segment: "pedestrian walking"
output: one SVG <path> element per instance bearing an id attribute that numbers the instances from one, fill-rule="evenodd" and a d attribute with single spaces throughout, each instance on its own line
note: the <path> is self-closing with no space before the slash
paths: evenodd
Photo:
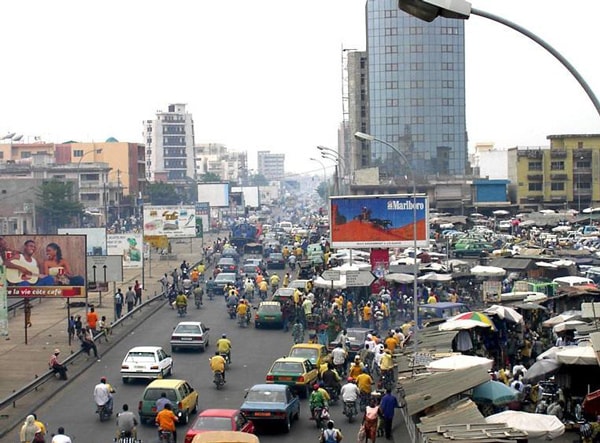
<path id="1" fill-rule="evenodd" d="M 379 405 L 382 416 L 383 417 L 385 438 L 389 440 L 391 439 L 392 432 L 393 416 L 394 418 L 395 409 L 401 407 L 396 397 L 392 393 L 391 389 L 388 388 Z"/>
<path id="2" fill-rule="evenodd" d="M 122 313 L 124 298 L 124 297 L 120 288 L 118 288 L 116 293 L 114 297 L 115 309 L 115 318 L 118 319 L 121 317 Z"/>
<path id="3" fill-rule="evenodd" d="M 135 280 L 134 288 L 135 296 L 135 305 L 141 305 L 142 303 L 142 287 L 141 283 L 137 280 Z"/>
<path id="4" fill-rule="evenodd" d="M 299 319 L 296 319 L 296 321 L 292 328 L 292 333 L 294 344 L 296 344 L 304 342 L 305 334 L 304 326 L 302 324 Z"/>
<path id="5" fill-rule="evenodd" d="M 136 297 L 134 292 L 131 286 L 130 286 L 125 294 L 125 302 L 127 306 L 127 311 L 128 313 L 132 311 L 134 307 Z"/>
<path id="6" fill-rule="evenodd" d="M 87 324 L 88 328 L 91 329 L 92 333 L 95 335 L 97 331 L 97 324 L 99 320 L 99 318 L 95 310 L 94 306 L 91 306 L 89 311 L 86 316 Z"/>
<path id="7" fill-rule="evenodd" d="M 75 336 L 76 332 L 76 323 L 75 316 L 71 315 L 68 321 L 68 329 L 69 343 L 71 343 L 71 342 Z"/>
<path id="8" fill-rule="evenodd" d="M 32 415 L 28 415 L 25 421 L 21 427 L 19 434 L 19 441 L 22 443 L 32 443 L 36 435 L 41 432 L 41 429 L 36 425 L 35 421 L 35 417 Z"/>

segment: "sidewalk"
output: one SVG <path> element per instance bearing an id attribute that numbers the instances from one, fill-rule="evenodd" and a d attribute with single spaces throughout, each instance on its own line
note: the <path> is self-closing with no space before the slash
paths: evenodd
<path id="1" fill-rule="evenodd" d="M 32 326 L 27 329 L 27 346 L 25 342 L 24 315 L 23 309 L 18 310 L 15 314 L 11 312 L 9 319 L 9 337 L 0 337 L 0 399 L 4 399 L 39 376 L 47 372 L 49 358 L 56 347 L 62 352 L 59 357 L 62 362 L 72 353 L 77 352 L 80 348 L 80 343 L 76 336 L 69 346 L 67 328 L 67 308 L 64 299 L 50 298 L 32 302 L 31 322 Z M 190 244 L 173 243 L 173 253 L 177 255 L 177 260 L 161 260 L 153 256 L 150 276 L 147 262 L 145 279 L 146 287 L 143 293 L 143 302 L 161 292 L 161 285 L 158 281 L 164 274 L 178 267 L 184 259 L 192 265 L 201 257 L 200 243 L 197 244 L 195 252 L 191 252 Z M 101 304 L 99 293 L 89 293 L 89 303 L 94 305 L 99 318 L 104 315 L 110 323 L 114 320 L 113 284 L 109 284 L 110 291 L 102 294 Z M 30 412 L 28 396 L 16 402 L 16 407 L 8 407 L 0 412 L 0 430 L 17 418 L 22 421 L 24 414 Z M 142 269 L 124 270 L 124 282 L 116 284 L 116 288 L 121 288 L 123 293 L 138 280 L 142 283 Z M 80 315 L 85 326 L 85 307 L 70 307 L 70 313 L 75 316 Z M 107 347 L 104 339 L 96 341 L 100 358 Z M 124 328 L 117 327 L 113 334 L 119 334 Z M 85 300 L 76 298 L 75 302 Z"/>

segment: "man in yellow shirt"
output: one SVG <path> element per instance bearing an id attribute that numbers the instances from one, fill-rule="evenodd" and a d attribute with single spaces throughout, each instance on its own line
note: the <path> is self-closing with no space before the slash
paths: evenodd
<path id="1" fill-rule="evenodd" d="M 437 303 L 437 300 L 433 291 L 431 291 L 429 296 L 427 300 L 427 304 L 430 304 Z"/>
<path id="2" fill-rule="evenodd" d="M 391 350 L 386 348 L 385 348 L 384 352 L 379 363 L 381 374 L 382 379 L 389 377 L 393 377 L 393 372 L 394 364 Z"/>
<path id="3" fill-rule="evenodd" d="M 363 327 L 368 328 L 370 325 L 372 317 L 372 310 L 370 302 L 368 302 L 363 308 L 362 316 L 363 318 Z"/>
<path id="4" fill-rule="evenodd" d="M 268 284 L 266 280 L 264 278 L 258 285 L 260 299 L 265 300 L 267 296 L 268 290 Z"/>
<path id="5" fill-rule="evenodd" d="M 213 374 L 216 372 L 221 372 L 223 375 L 223 379 L 225 382 L 225 375 L 226 363 L 224 358 L 220 354 L 218 350 L 217 350 L 212 358 L 209 359 L 210 367 L 213 372 Z"/>
<path id="6" fill-rule="evenodd" d="M 222 337 L 216 342 L 217 352 L 218 350 L 219 354 L 223 354 L 226 355 L 228 361 L 231 363 L 231 351 L 232 345 L 231 341 L 227 338 L 226 334 L 222 334 Z"/>
<path id="7" fill-rule="evenodd" d="M 372 389 L 373 381 L 372 377 L 368 374 L 363 372 L 356 377 L 354 377 L 356 381 L 357 385 L 359 389 L 362 394 L 370 394 Z"/>

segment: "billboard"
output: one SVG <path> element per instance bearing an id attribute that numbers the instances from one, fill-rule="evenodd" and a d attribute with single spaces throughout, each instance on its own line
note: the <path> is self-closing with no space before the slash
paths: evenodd
<path id="1" fill-rule="evenodd" d="M 86 235 L 7 235 L 0 238 L 0 253 L 6 269 L 7 293 L 9 297 L 85 297 L 86 279 Z"/>
<path id="2" fill-rule="evenodd" d="M 247 207 L 254 208 L 260 208 L 260 197 L 259 188 L 256 186 L 247 186 L 245 187 L 232 187 L 231 192 L 242 192 L 244 199 L 243 205 Z"/>
<path id="3" fill-rule="evenodd" d="M 331 243 L 332 247 L 384 248 L 395 247 L 413 247 L 413 226 L 416 221 L 417 233 L 417 245 L 421 247 L 429 246 L 428 200 L 426 196 L 416 196 L 416 218 L 413 209 L 413 195 L 374 195 L 372 196 L 338 196 L 330 198 L 330 221 Z"/>
<path id="4" fill-rule="evenodd" d="M 198 202 L 208 202 L 211 208 L 225 207 L 229 207 L 229 183 L 198 183 Z"/>
<path id="5" fill-rule="evenodd" d="M 106 232 L 105 228 L 61 228 L 56 232 L 60 235 L 87 235 L 87 240 L 86 255 L 107 255 L 107 247 Z"/>
<path id="6" fill-rule="evenodd" d="M 196 218 L 196 222 L 199 228 L 201 224 L 203 234 L 204 233 L 210 231 L 210 206 L 208 202 L 199 202 L 195 204 Z M 200 236 L 200 233 L 197 232 L 197 235 Z"/>
<path id="7" fill-rule="evenodd" d="M 195 210 L 194 206 L 144 206 L 143 212 L 144 228 L 144 235 L 165 235 L 169 238 L 190 238 L 196 236 Z"/>
<path id="8" fill-rule="evenodd" d="M 142 253 L 143 249 L 143 235 L 140 233 L 132 233 L 128 234 L 107 234 L 107 245 L 108 255 L 117 255 L 122 256 L 122 267 L 125 269 L 141 269 L 143 265 Z"/>

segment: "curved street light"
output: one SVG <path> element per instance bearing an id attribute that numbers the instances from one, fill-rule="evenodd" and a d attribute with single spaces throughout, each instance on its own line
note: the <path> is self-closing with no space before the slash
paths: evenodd
<path id="1" fill-rule="evenodd" d="M 600 115 L 600 102 L 588 84 L 571 63 L 549 44 L 541 38 L 530 31 L 515 23 L 494 14 L 471 7 L 470 3 L 464 0 L 399 0 L 398 5 L 400 9 L 415 17 L 428 22 L 435 20 L 438 16 L 454 19 L 468 19 L 471 14 L 483 17 L 506 26 L 524 35 L 541 46 L 558 60 L 573 76 L 584 90 L 592 102 L 598 114 Z"/>
<path id="2" fill-rule="evenodd" d="M 319 160 L 311 157 L 309 160 L 314 161 L 320 164 L 323 170 L 323 182 L 325 185 L 325 200 L 327 201 L 328 199 L 329 189 L 326 178 L 326 170 L 325 166 L 322 161 Z"/>
<path id="3" fill-rule="evenodd" d="M 413 247 L 414 251 L 413 264 L 413 271 L 414 275 L 413 282 L 413 318 L 414 322 L 412 339 L 414 340 L 414 349 L 413 372 L 415 371 L 418 347 L 418 339 L 417 335 L 418 327 L 418 286 L 417 279 L 419 271 L 419 267 L 417 259 L 417 219 L 416 184 L 414 172 L 410 163 L 406 155 L 395 146 L 385 141 L 367 133 L 359 132 L 355 132 L 354 137 L 360 140 L 372 142 L 373 141 L 379 142 L 388 147 L 398 154 L 405 163 L 410 173 L 410 177 L 412 184 L 413 214 Z"/>

